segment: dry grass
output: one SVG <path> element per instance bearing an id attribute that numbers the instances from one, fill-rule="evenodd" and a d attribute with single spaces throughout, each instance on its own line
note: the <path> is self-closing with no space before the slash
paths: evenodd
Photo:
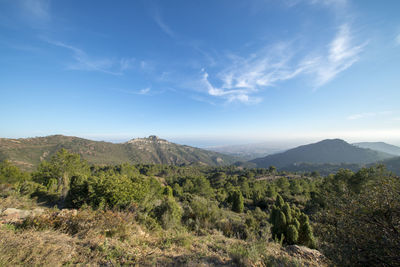
<path id="1" fill-rule="evenodd" d="M 12 225 L 8 224 L 0 225 L 0 266 L 50 266 L 73 265 L 106 266 L 136 265 L 143 266 L 230 266 L 234 265 L 243 266 L 319 266 L 310 260 L 292 257 L 279 244 L 259 241 L 247 242 L 238 239 L 225 237 L 222 233 L 217 231 L 199 236 L 182 228 L 177 230 L 155 230 L 149 231 L 134 221 L 134 214 L 123 212 L 80 210 L 76 213 L 68 211 L 61 211 L 54 209 L 46 209 L 46 213 L 33 218 L 29 218 L 19 225 Z M 10 197 L 12 198 L 0 199 L 0 207 L 4 208 L 11 207 L 35 207 L 35 204 L 27 199 Z"/>
<path id="2" fill-rule="evenodd" d="M 38 206 L 36 201 L 30 198 L 26 197 L 22 197 L 16 194 L 15 194 L 9 193 L 11 194 L 4 195 L 0 195 L 0 210 L 3 210 L 10 207 L 14 208 L 23 209 L 33 209 L 37 207 L 39 207 Z"/>

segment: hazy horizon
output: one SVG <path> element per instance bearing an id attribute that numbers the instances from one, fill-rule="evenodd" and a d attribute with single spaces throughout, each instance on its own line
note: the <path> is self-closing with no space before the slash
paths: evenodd
<path id="1" fill-rule="evenodd" d="M 272 149 L 288 149 L 303 145 L 314 143 L 327 139 L 341 139 L 349 143 L 368 142 L 383 142 L 400 147 L 400 139 L 373 139 L 353 138 L 349 138 L 337 136 L 302 137 L 298 138 L 282 139 L 273 138 L 269 139 L 265 138 L 250 138 L 230 139 L 225 137 L 217 138 L 211 138 L 179 137 L 163 136 L 155 134 L 151 134 L 143 136 L 135 136 L 135 135 L 116 138 L 110 136 L 106 137 L 94 136 L 83 136 L 59 133 L 52 133 L 47 135 L 27 136 L 0 136 L 0 138 L 8 138 L 13 139 L 42 137 L 54 135 L 74 136 L 95 141 L 102 141 L 114 143 L 123 143 L 136 138 L 145 138 L 154 135 L 160 138 L 174 143 L 208 149 L 209 148 L 213 148 L 233 146 L 250 146 L 259 144 Z"/>

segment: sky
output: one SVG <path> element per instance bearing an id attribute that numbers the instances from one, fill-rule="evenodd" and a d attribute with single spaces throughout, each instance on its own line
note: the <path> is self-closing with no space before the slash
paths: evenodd
<path id="1" fill-rule="evenodd" d="M 126 141 L 133 138 L 155 135 L 175 142 L 204 147 L 219 145 L 266 142 L 287 143 L 313 141 L 329 138 L 341 138 L 347 141 L 385 141 L 400 146 L 400 0 L 377 1 L 373 0 L 354 1 L 346 0 L 224 0 L 114 1 L 92 0 L 83 1 L 27 0 L 0 0 L 0 114 L 0 137 L 17 138 L 62 134 L 107 141 Z"/>

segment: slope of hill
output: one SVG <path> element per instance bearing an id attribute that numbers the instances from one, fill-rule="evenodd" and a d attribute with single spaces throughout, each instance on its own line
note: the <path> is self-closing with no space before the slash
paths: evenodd
<path id="1" fill-rule="evenodd" d="M 12 139 L 0 138 L 0 161 L 6 159 L 26 170 L 31 170 L 37 166 L 41 161 L 50 159 L 59 149 L 64 148 L 74 153 L 78 153 L 91 164 L 117 164 L 126 162 L 133 163 L 144 163 L 167 164 L 179 165 L 196 163 L 213 166 L 228 165 L 233 163 L 238 160 L 233 157 L 210 151 L 184 145 L 180 145 L 172 143 L 154 136 L 147 138 L 140 138 L 131 140 L 125 143 L 118 143 L 118 144 L 100 141 L 94 141 L 76 137 L 57 135 L 51 135 L 53 136 L 19 139 Z"/>
<path id="2" fill-rule="evenodd" d="M 352 144 L 358 147 L 365 148 L 366 148 L 382 152 L 398 156 L 400 156 L 400 147 L 382 142 L 361 142 L 360 143 L 356 143 Z"/>
<path id="3" fill-rule="evenodd" d="M 393 155 L 368 149 L 356 147 L 340 139 L 328 139 L 312 144 L 300 146 L 282 153 L 267 156 L 263 158 L 255 159 L 249 162 L 257 163 L 257 167 L 268 167 L 273 165 L 279 168 L 285 167 L 302 163 L 311 163 L 322 164 L 326 163 L 335 164 L 345 163 L 352 164 L 366 164 L 386 159 L 393 157 Z"/>
<path id="4" fill-rule="evenodd" d="M 400 157 L 394 157 L 396 158 L 391 158 L 378 162 L 384 164 L 388 170 L 394 173 L 399 176 L 400 176 Z"/>

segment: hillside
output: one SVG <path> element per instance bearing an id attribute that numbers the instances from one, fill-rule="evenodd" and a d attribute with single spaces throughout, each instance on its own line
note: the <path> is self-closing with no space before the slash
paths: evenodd
<path id="1" fill-rule="evenodd" d="M 400 156 L 400 147 L 382 142 L 361 142 L 360 143 L 356 143 L 352 144 L 358 147 L 365 148 L 366 148 L 382 152 L 398 156 Z"/>
<path id="2" fill-rule="evenodd" d="M 400 157 L 394 157 L 396 158 L 391 158 L 378 162 L 384 164 L 388 170 L 400 176 Z"/>
<path id="3" fill-rule="evenodd" d="M 294 164 L 281 168 L 281 171 L 282 170 L 290 172 L 303 173 L 308 173 L 317 172 L 321 175 L 326 176 L 337 172 L 341 169 L 348 169 L 354 172 L 355 172 L 359 170 L 364 166 L 361 164 L 355 164 L 343 163 L 337 164 L 325 163 L 321 164 L 311 163 L 297 163 L 299 164 Z"/>
<path id="4" fill-rule="evenodd" d="M 184 145 L 179 145 L 154 136 L 147 138 L 143 138 L 133 139 L 125 143 L 114 143 L 99 141 L 94 141 L 76 137 L 57 135 L 52 136 L 31 138 L 12 139 L 0 138 L 0 161 L 6 159 L 26 170 L 32 170 L 43 160 L 49 160 L 59 149 L 64 148 L 72 152 L 80 154 L 84 159 L 93 164 L 117 164 L 126 162 L 133 163 L 144 163 L 167 164 L 178 165 L 195 163 L 214 166 L 228 165 L 234 163 L 237 159 L 233 157 L 210 151 Z"/>
<path id="5" fill-rule="evenodd" d="M 393 155 L 368 149 L 357 147 L 339 139 L 328 139 L 316 143 L 300 146 L 282 153 L 271 155 L 265 157 L 252 160 L 251 162 L 255 163 L 259 167 L 268 167 L 272 165 L 280 168 L 287 167 L 294 164 L 306 163 L 325 164 L 323 163 L 338 164 L 342 163 L 355 164 L 366 164 L 386 159 L 393 157 Z"/>

